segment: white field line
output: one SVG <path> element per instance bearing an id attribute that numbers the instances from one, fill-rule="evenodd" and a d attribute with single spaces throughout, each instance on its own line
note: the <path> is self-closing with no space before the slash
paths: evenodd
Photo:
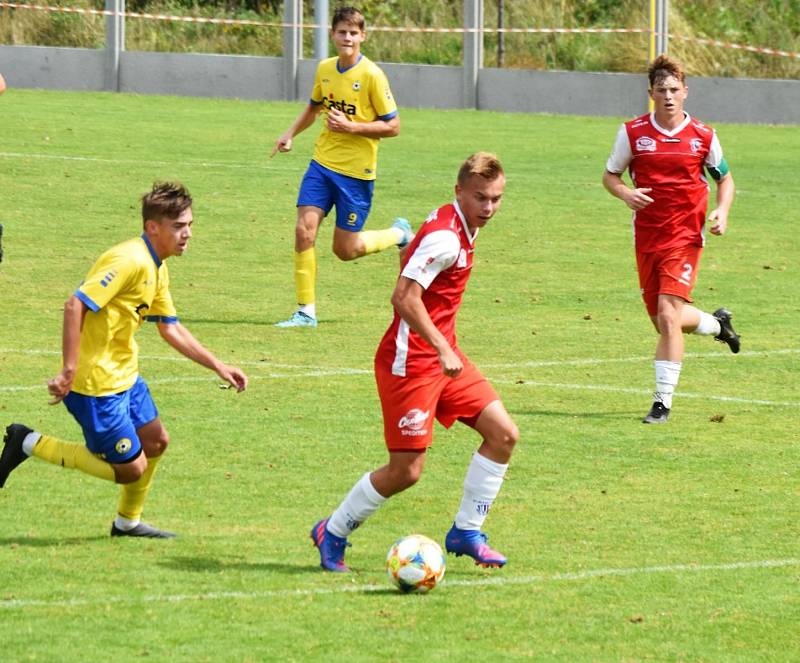
<path id="1" fill-rule="evenodd" d="M 188 161 L 174 162 L 164 161 L 119 159 L 80 156 L 18 153 L 10 152 L 0 152 L 0 158 L 26 159 L 25 158 L 71 161 L 127 165 L 134 165 L 183 166 L 205 168 L 225 168 L 247 170 L 261 170 L 286 171 L 285 167 L 276 165 L 242 164 L 227 162 L 210 162 Z M 299 173 L 300 168 L 295 168 Z"/>
<path id="2" fill-rule="evenodd" d="M 275 363 L 265 361 L 241 361 L 236 363 L 246 367 L 275 368 L 291 369 L 289 373 L 272 372 L 260 375 L 250 375 L 251 380 L 276 379 L 296 379 L 313 377 L 358 376 L 372 375 L 372 370 L 349 368 L 318 368 L 301 365 Z M 517 380 L 490 378 L 493 383 L 519 386 L 549 388 L 576 391 L 582 390 L 647 395 L 652 391 L 647 389 L 598 384 L 578 383 L 560 383 L 521 379 Z M 508 369 L 553 366 L 572 366 L 640 362 L 651 360 L 647 357 L 627 357 L 607 359 L 593 359 L 537 361 L 509 364 L 483 364 L 483 368 Z M 800 406 L 800 402 L 745 398 L 701 393 L 680 392 L 680 397 L 735 403 L 796 408 Z M 191 377 L 184 376 L 161 378 L 149 378 L 148 383 L 155 384 L 203 382 L 215 379 L 208 375 Z M 45 355 L 61 355 L 57 350 L 32 350 L 0 348 L 0 354 Z M 776 349 L 778 350 L 740 353 L 737 357 L 752 357 L 800 353 L 800 349 Z M 0 393 L 36 391 L 43 389 L 43 385 L 0 386 Z M 141 360 L 177 362 L 190 362 L 187 358 L 176 356 L 140 356 Z M 694 353 L 685 355 L 692 358 L 715 358 L 723 355 L 716 353 Z"/>
<path id="3" fill-rule="evenodd" d="M 136 596 L 109 596 L 100 598 L 42 599 L 10 599 L 0 600 L 0 609 L 10 610 L 42 607 L 46 609 L 97 606 L 110 604 L 175 603 L 250 599 L 257 600 L 283 597 L 287 598 L 326 595 L 369 593 L 386 591 L 388 584 L 344 584 L 338 587 L 304 589 L 292 588 L 250 592 L 238 591 L 225 591 L 194 594 L 173 594 Z M 706 573 L 783 568 L 800 565 L 800 559 L 780 559 L 708 564 L 683 564 L 625 568 L 605 568 L 573 572 L 556 573 L 549 575 L 531 575 L 512 577 L 499 575 L 483 578 L 443 581 L 442 587 L 517 586 L 563 582 L 579 582 L 605 577 L 623 577 L 652 574 L 671 574 Z"/>

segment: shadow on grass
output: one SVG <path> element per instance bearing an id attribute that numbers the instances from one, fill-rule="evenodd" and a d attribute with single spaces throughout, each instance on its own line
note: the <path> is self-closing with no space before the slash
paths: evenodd
<path id="1" fill-rule="evenodd" d="M 57 538 L 25 537 L 27 536 L 0 538 L 0 547 L 11 546 L 40 548 L 49 547 L 83 545 L 98 541 L 102 541 L 106 542 L 111 538 L 107 535 L 101 535 L 85 537 Z"/>
<path id="2" fill-rule="evenodd" d="M 204 557 L 191 557 L 185 556 L 166 559 L 158 562 L 159 566 L 179 571 L 202 573 L 215 573 L 234 570 L 241 571 L 274 571 L 286 574 L 295 574 L 316 573 L 320 571 L 319 565 L 302 565 L 279 562 L 249 562 L 236 560 L 230 561 Z"/>

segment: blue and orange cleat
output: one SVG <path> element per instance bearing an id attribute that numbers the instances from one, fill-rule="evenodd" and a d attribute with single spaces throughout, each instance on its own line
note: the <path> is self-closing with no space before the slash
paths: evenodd
<path id="1" fill-rule="evenodd" d="M 447 552 L 457 556 L 467 555 L 475 560 L 475 564 L 487 568 L 491 567 L 498 568 L 504 566 L 507 562 L 507 558 L 487 545 L 488 535 L 478 530 L 464 530 L 457 528 L 454 524 L 446 536 L 445 541 L 445 547 Z"/>
<path id="2" fill-rule="evenodd" d="M 334 572 L 346 572 L 350 571 L 349 567 L 345 565 L 344 561 L 345 549 L 350 545 L 346 538 L 338 537 L 327 530 L 327 525 L 328 519 L 326 518 L 315 524 L 311 531 L 310 535 L 314 545 L 318 548 L 320 556 L 320 564 L 323 569 Z"/>

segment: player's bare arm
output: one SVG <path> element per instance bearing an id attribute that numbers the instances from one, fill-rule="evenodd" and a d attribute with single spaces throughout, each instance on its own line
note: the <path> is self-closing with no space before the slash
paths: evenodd
<path id="1" fill-rule="evenodd" d="M 376 120 L 369 122 L 357 122 L 350 120 L 344 112 L 334 108 L 330 108 L 327 112 L 327 126 L 329 130 L 341 133 L 347 133 L 372 138 L 385 138 L 394 137 L 398 135 L 400 131 L 400 120 L 398 115 L 388 120 Z"/>
<path id="2" fill-rule="evenodd" d="M 404 276 L 400 276 L 391 300 L 398 313 L 414 332 L 418 334 L 437 351 L 443 373 L 450 377 L 457 377 L 463 369 L 463 364 L 461 360 L 431 319 L 422 300 L 424 289 L 419 283 Z"/>
<path id="3" fill-rule="evenodd" d="M 715 235 L 723 235 L 727 228 L 727 221 L 730 208 L 732 204 L 735 192 L 735 185 L 730 171 L 717 182 L 716 203 L 716 208 L 712 210 L 708 217 L 708 221 L 712 224 L 710 228 L 710 232 Z"/>
<path id="4" fill-rule="evenodd" d="M 84 318 L 88 311 L 88 307 L 77 297 L 73 295 L 65 302 L 63 322 L 62 341 L 62 370 L 47 383 L 49 393 L 53 398 L 48 402 L 53 405 L 61 402 L 71 390 L 78 361 L 80 345 L 80 336 Z"/>
<path id="5" fill-rule="evenodd" d="M 287 152 L 291 150 L 294 137 L 313 124 L 322 107 L 320 105 L 308 104 L 300 114 L 288 130 L 278 138 L 269 157 L 271 158 L 278 152 Z"/>
<path id="6" fill-rule="evenodd" d="M 655 200 L 648 195 L 653 190 L 650 188 L 638 188 L 634 189 L 627 186 L 620 175 L 606 170 L 603 175 L 603 185 L 612 195 L 620 199 L 631 209 L 635 211 L 645 208 Z"/>
<path id="7" fill-rule="evenodd" d="M 161 337 L 170 345 L 183 355 L 195 362 L 213 371 L 221 378 L 237 389 L 237 392 L 245 391 L 248 383 L 248 379 L 244 372 L 237 368 L 226 364 L 220 361 L 193 336 L 186 327 L 179 323 L 165 323 L 159 322 L 158 327 Z"/>

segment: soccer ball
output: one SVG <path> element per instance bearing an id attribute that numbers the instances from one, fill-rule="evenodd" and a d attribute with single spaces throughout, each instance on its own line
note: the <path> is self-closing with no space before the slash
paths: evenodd
<path id="1" fill-rule="evenodd" d="M 433 589 L 443 578 L 445 571 L 445 557 L 439 545 L 431 539 L 423 535 L 413 534 L 397 540 L 389 549 L 386 560 L 387 574 L 394 585 L 404 593 L 424 593 Z"/>

